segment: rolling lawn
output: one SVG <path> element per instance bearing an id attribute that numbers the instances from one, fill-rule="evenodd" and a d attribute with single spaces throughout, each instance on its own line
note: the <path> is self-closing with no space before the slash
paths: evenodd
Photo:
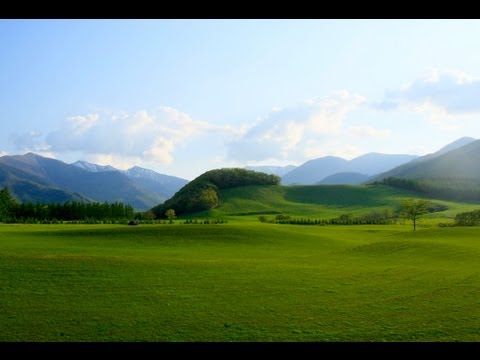
<path id="1" fill-rule="evenodd" d="M 116 225 L 0 225 L 0 341 L 480 341 L 480 232 L 478 228 L 452 228 L 424 227 L 413 233 L 409 225 L 310 226 L 264 224 L 247 218 L 240 222 L 232 221 L 222 225 L 142 225 L 135 227 Z M 289 193 L 270 200 L 288 202 L 288 197 L 302 195 Z M 229 213 L 241 212 L 245 209 L 230 203 Z M 251 211 L 269 210 L 260 206 Z M 309 198 L 304 198 L 305 206 L 309 206 Z"/>

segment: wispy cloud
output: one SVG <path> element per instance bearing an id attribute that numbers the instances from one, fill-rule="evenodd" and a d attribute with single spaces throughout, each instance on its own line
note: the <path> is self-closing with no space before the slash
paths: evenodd
<path id="1" fill-rule="evenodd" d="M 13 143 L 16 149 L 22 151 L 29 151 L 33 150 L 36 151 L 40 151 L 47 150 L 48 147 L 44 140 L 43 133 L 36 131 L 31 131 L 19 134 L 17 133 L 10 134 L 9 141 Z"/>

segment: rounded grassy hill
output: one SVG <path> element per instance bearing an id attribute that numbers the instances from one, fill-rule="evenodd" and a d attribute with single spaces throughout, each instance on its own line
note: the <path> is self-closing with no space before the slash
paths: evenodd
<path id="1" fill-rule="evenodd" d="M 238 168 L 222 168 L 208 171 L 198 177 L 190 182 L 177 192 L 173 197 L 161 204 L 160 204 L 151 209 L 157 217 L 163 217 L 167 209 L 174 209 L 177 215 L 191 213 L 213 209 L 219 205 L 219 190 L 250 185 L 279 185 L 281 180 L 278 176 L 255 171 Z"/>

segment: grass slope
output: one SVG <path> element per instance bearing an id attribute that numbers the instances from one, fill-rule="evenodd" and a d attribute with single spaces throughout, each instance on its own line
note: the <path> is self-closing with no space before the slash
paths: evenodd
<path id="1" fill-rule="evenodd" d="M 335 226 L 311 227 L 255 223 L 250 224 L 141 226 L 135 227 L 108 225 L 0 225 L 0 341 L 458 341 L 480 341 L 479 322 L 480 310 L 478 296 L 480 288 L 478 228 L 423 228 L 414 233 L 409 226 Z"/>
<path id="2" fill-rule="evenodd" d="M 398 208 L 401 200 L 410 197 L 423 197 L 410 191 L 379 185 L 317 185 L 313 186 L 249 186 L 220 190 L 220 204 L 218 208 L 205 212 L 190 214 L 189 218 L 218 217 L 231 217 L 255 219 L 261 214 L 287 214 L 292 216 L 318 218 L 331 218 L 347 213 L 354 215 L 360 215 L 375 211 L 386 209 L 392 210 Z M 440 200 L 433 201 L 446 205 L 450 208 L 444 212 L 428 215 L 428 217 L 443 218 L 452 216 L 459 212 L 472 210 L 480 207 L 480 205 L 464 204 Z"/>

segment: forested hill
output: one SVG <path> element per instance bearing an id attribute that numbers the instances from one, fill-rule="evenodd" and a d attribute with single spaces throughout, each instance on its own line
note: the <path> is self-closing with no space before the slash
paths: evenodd
<path id="1" fill-rule="evenodd" d="M 218 206 L 219 202 L 218 190 L 250 185 L 278 185 L 281 180 L 279 176 L 238 168 L 225 168 L 207 171 L 186 185 L 181 189 L 170 199 L 163 204 L 158 205 L 152 209 L 157 217 L 162 217 L 167 209 L 174 209 L 177 214 L 189 213 L 212 209 Z"/>

